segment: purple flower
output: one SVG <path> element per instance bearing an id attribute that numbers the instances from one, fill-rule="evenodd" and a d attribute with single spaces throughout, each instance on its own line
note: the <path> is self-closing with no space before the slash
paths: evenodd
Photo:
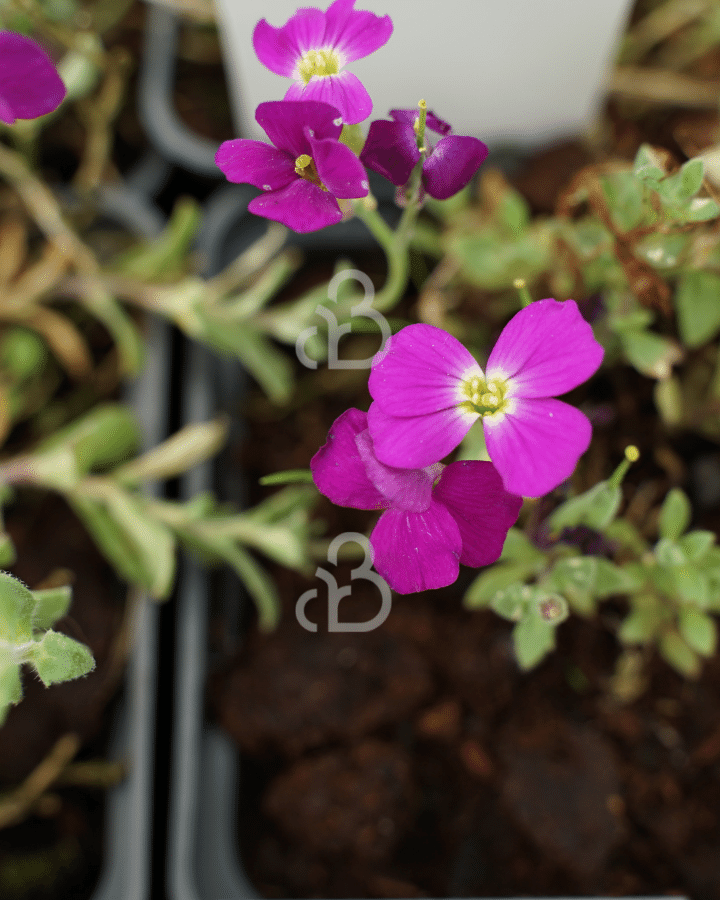
<path id="1" fill-rule="evenodd" d="M 10 32 L 0 32 L 0 121 L 11 126 L 18 119 L 32 119 L 49 113 L 56 109 L 65 97 L 66 89 L 49 57 L 36 42 L 24 36 Z"/>
<path id="2" fill-rule="evenodd" d="M 440 200 L 449 198 L 466 186 L 488 154 L 487 146 L 476 138 L 453 135 L 449 124 L 429 112 L 426 116 L 426 134 L 428 129 L 443 135 L 434 147 L 425 139 L 424 161 L 422 168 L 422 187 L 432 197 Z M 364 165 L 382 175 L 397 186 L 405 185 L 421 156 L 414 125 L 418 118 L 418 110 L 391 110 L 390 114 L 394 121 L 378 120 L 371 123 L 368 134 L 360 159 Z"/>
<path id="3" fill-rule="evenodd" d="M 266 67 L 275 73 L 293 78 L 296 82 L 285 95 L 286 100 L 314 100 L 328 102 L 338 110 L 344 123 L 357 124 L 367 118 L 372 110 L 372 101 L 360 81 L 351 73 L 341 71 L 347 63 L 367 56 L 384 45 L 392 34 L 393 27 L 389 16 L 380 17 L 370 12 L 353 10 L 355 0 L 335 0 L 325 12 L 315 8 L 301 8 L 280 28 L 272 27 L 264 18 L 256 25 L 253 35 L 253 43 L 257 56 Z"/>
<path id="4" fill-rule="evenodd" d="M 253 199 L 247 207 L 251 212 L 279 222 L 298 232 L 314 231 L 340 221 L 342 214 L 336 198 L 356 198 L 366 196 L 369 190 L 366 171 L 352 151 L 338 140 L 342 129 L 337 110 L 328 104 L 315 101 L 277 101 L 260 104 L 256 111 L 256 118 L 275 146 L 248 139 L 237 139 L 223 142 L 215 157 L 216 163 L 230 181 L 249 183 L 267 192 Z"/>
<path id="5" fill-rule="evenodd" d="M 571 390 L 592 375 L 602 362 L 603 350 L 572 299 L 563 302 L 547 299 L 532 303 L 516 314 L 503 330 L 490 355 L 485 373 L 460 341 L 441 329 L 423 324 L 410 325 L 392 337 L 374 359 L 368 386 L 374 401 L 368 412 L 368 424 L 378 458 L 390 466 L 422 467 L 442 458 L 458 445 L 474 422 L 482 416 L 487 450 L 508 491 L 533 498 L 547 493 L 570 475 L 591 440 L 591 426 L 587 417 L 575 408 L 552 397 Z"/>
<path id="6" fill-rule="evenodd" d="M 457 462 L 445 467 L 439 463 L 420 469 L 392 468 L 377 459 L 367 425 L 367 414 L 357 409 L 349 409 L 336 420 L 330 430 L 328 441 L 313 457 L 310 466 L 316 487 L 335 504 L 355 508 L 384 510 L 370 537 L 375 568 L 393 589 L 403 594 L 450 585 L 459 577 L 459 563 L 474 567 L 489 565 L 500 556 L 507 532 L 517 519 L 523 500 L 506 492 L 495 468 L 488 462 Z"/>

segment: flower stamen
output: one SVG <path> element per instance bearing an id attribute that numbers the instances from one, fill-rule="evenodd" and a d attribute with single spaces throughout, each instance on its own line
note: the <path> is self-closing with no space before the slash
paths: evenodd
<path id="1" fill-rule="evenodd" d="M 321 182 L 313 160 L 308 154 L 302 154 L 295 159 L 295 173 L 304 179 L 318 186 L 324 191 L 328 190 L 326 186 Z"/>
<path id="2" fill-rule="evenodd" d="M 312 49 L 305 52 L 298 63 L 297 71 L 300 78 L 306 86 L 314 76 L 325 77 L 338 74 L 341 68 L 341 61 L 338 53 L 332 49 Z"/>
<path id="3" fill-rule="evenodd" d="M 487 381 L 483 376 L 473 375 L 462 382 L 461 391 L 468 399 L 458 404 L 465 410 L 484 416 L 491 416 L 505 412 L 508 405 L 507 390 L 507 382 L 499 379 L 494 379 Z"/>

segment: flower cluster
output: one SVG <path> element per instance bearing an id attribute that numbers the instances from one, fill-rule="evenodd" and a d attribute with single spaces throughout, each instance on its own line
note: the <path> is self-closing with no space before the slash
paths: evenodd
<path id="1" fill-rule="evenodd" d="M 499 558 L 508 531 L 519 515 L 523 497 L 539 497 L 570 476 L 591 438 L 591 424 L 582 412 L 555 398 L 582 383 L 599 367 L 604 353 L 574 302 L 545 299 L 526 306 L 507 324 L 490 354 L 484 371 L 460 341 L 441 329 L 425 324 L 410 325 L 391 337 L 373 361 L 368 385 L 373 401 L 367 413 L 350 408 L 333 423 L 327 442 L 310 461 L 316 487 L 337 505 L 383 511 L 370 537 L 374 565 L 390 586 L 402 594 L 446 586 L 457 580 L 460 564 L 478 568 Z M 302 8 L 279 29 L 263 20 L 256 26 L 252 40 L 260 61 L 274 72 L 295 79 L 284 100 L 260 104 L 255 117 L 272 143 L 241 139 L 222 143 L 215 160 L 230 181 L 249 183 L 264 191 L 249 204 L 249 210 L 304 233 L 341 221 L 348 205 L 340 202 L 365 197 L 370 190 L 366 167 L 386 177 L 416 210 L 425 195 L 445 200 L 465 187 L 489 153 L 477 138 L 454 135 L 450 126 L 420 102 L 417 110 L 391 109 L 390 119 L 373 121 L 363 142 L 355 129 L 372 112 L 371 98 L 356 77 L 344 70 L 346 64 L 376 51 L 391 38 L 391 19 L 354 9 L 355 0 L 335 0 L 326 11 Z M 443 462 L 478 419 L 482 420 L 489 461 Z M 426 135 L 431 131 L 440 136 L 433 146 Z"/>
<path id="2" fill-rule="evenodd" d="M 346 211 L 338 201 L 367 197 L 370 187 L 364 166 L 378 172 L 400 187 L 406 184 L 417 165 L 420 172 L 418 202 L 427 194 L 443 200 L 463 189 L 488 154 L 487 147 L 476 138 L 453 135 L 449 125 L 430 112 L 411 110 L 391 110 L 392 122 L 379 120 L 372 123 L 360 158 L 343 143 L 345 126 L 355 127 L 370 115 L 373 101 L 360 81 L 344 68 L 346 64 L 369 55 L 386 44 L 394 31 L 390 17 L 354 9 L 355 0 L 335 0 L 325 12 L 316 8 L 301 8 L 280 28 L 261 20 L 253 32 L 253 44 L 259 60 L 271 71 L 294 80 L 282 101 L 260 104 L 255 117 L 272 142 L 268 144 L 243 138 L 224 142 L 215 157 L 218 166 L 230 181 L 252 184 L 265 192 L 248 204 L 251 212 L 282 223 L 298 232 L 313 231 L 341 221 Z M 428 128 L 443 136 L 433 148 L 424 138 L 426 120 Z"/>
<path id="3" fill-rule="evenodd" d="M 341 415 L 332 426 L 328 441 L 311 460 L 311 470 L 317 488 L 337 505 L 365 509 L 384 509 L 370 537 L 374 567 L 397 592 L 408 593 L 451 585 L 458 577 L 460 564 L 477 567 L 493 563 L 500 555 L 507 531 L 517 519 L 522 500 L 506 491 L 497 472 L 491 463 L 480 461 L 456 462 L 446 466 L 436 463 L 424 468 L 392 467 L 378 459 L 368 426 L 368 415 L 359 410 L 351 409 Z"/>
<path id="4" fill-rule="evenodd" d="M 375 566 L 394 590 L 405 593 L 454 583 L 460 563 L 470 566 L 488 565 L 499 557 L 507 532 L 518 517 L 522 496 L 539 497 L 569 477 L 590 441 L 591 425 L 585 414 L 554 397 L 572 389 L 592 375 L 602 362 L 603 351 L 573 300 L 561 302 L 546 298 L 523 308 L 505 327 L 490 354 L 485 373 L 463 345 L 445 330 L 424 324 L 409 325 L 392 337 L 374 359 L 368 385 L 373 401 L 367 414 L 351 409 L 333 423 L 327 444 L 314 456 L 310 467 L 318 489 L 338 505 L 385 510 L 371 536 Z M 456 462 L 444 467 L 440 461 L 455 449 L 477 418 L 482 419 L 490 461 Z"/>

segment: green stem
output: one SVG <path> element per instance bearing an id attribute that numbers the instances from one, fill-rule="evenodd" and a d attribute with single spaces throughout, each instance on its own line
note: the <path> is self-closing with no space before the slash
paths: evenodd
<path id="1" fill-rule="evenodd" d="M 402 296 L 409 278 L 409 247 L 412 234 L 419 210 L 417 199 L 417 190 L 403 213 L 396 232 L 389 227 L 375 207 L 368 207 L 363 200 L 353 201 L 354 212 L 365 224 L 381 246 L 385 254 L 388 265 L 388 277 L 381 291 L 374 296 L 373 307 L 380 312 L 385 312 L 393 308 Z"/>

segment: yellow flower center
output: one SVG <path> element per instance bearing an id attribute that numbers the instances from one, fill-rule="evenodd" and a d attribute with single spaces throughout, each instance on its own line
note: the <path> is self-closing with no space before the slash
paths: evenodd
<path id="1" fill-rule="evenodd" d="M 324 191 L 328 190 L 321 182 L 313 160 L 308 154 L 301 154 L 295 161 L 295 170 L 296 174 L 305 179 L 318 186 Z"/>
<path id="2" fill-rule="evenodd" d="M 340 71 L 341 65 L 339 54 L 333 49 L 314 49 L 304 52 L 298 64 L 297 71 L 304 84 L 308 84 L 313 76 L 325 77 L 336 74 Z"/>
<path id="3" fill-rule="evenodd" d="M 507 388 L 507 382 L 500 379 L 495 379 L 488 381 L 482 376 L 474 375 L 463 381 L 461 388 L 462 393 L 468 399 L 460 403 L 461 408 L 485 417 L 505 412 L 508 405 L 508 400 L 506 396 Z"/>

